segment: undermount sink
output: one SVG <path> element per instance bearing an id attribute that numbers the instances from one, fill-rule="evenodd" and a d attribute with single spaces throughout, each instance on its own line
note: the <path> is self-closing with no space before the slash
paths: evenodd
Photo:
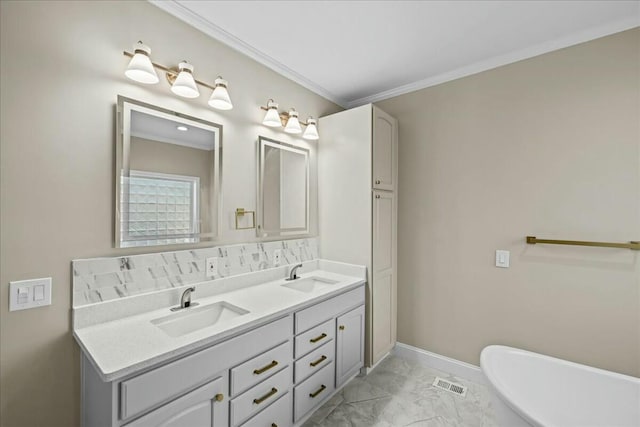
<path id="1" fill-rule="evenodd" d="M 319 277 L 308 277 L 306 278 L 301 278 L 293 280 L 282 285 L 282 286 L 299 291 L 309 293 L 319 289 L 325 288 L 334 284 L 338 281 Z"/>
<path id="2" fill-rule="evenodd" d="M 206 327 L 225 322 L 232 319 L 249 313 L 249 311 L 233 305 L 225 301 L 219 302 L 196 308 L 185 308 L 181 312 L 152 320 L 151 323 L 161 329 L 169 336 L 176 337 L 190 333 Z"/>

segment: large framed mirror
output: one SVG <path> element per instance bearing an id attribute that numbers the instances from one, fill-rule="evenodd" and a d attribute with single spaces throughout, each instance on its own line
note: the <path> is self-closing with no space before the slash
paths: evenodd
<path id="1" fill-rule="evenodd" d="M 120 96 L 117 105 L 115 208 L 115 247 L 126 247 L 196 243 L 214 239 L 220 227 L 221 213 L 220 189 L 221 185 L 222 125 Z"/>
<path id="2" fill-rule="evenodd" d="M 293 236 L 309 234 L 309 150 L 260 136 L 258 142 L 258 195 L 257 232 L 259 237 L 280 236 Z"/>

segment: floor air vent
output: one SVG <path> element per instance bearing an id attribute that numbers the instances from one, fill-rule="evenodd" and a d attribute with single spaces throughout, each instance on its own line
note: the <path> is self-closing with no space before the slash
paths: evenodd
<path id="1" fill-rule="evenodd" d="M 439 377 L 436 377 L 432 385 L 439 389 L 444 390 L 462 397 L 466 397 L 467 388 L 465 386 L 445 380 Z"/>

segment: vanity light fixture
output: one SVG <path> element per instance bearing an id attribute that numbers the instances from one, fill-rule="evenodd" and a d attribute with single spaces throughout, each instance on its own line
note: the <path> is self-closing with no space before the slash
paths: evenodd
<path id="1" fill-rule="evenodd" d="M 303 138 L 309 140 L 317 140 L 319 139 L 319 135 L 317 129 L 317 120 L 310 116 L 307 120 L 307 122 L 306 120 L 307 126 L 303 135 Z"/>
<path id="2" fill-rule="evenodd" d="M 219 75 L 214 82 L 215 87 L 209 100 L 208 103 L 211 107 L 221 110 L 229 110 L 233 108 L 233 107 L 227 88 L 228 82 L 221 77 Z"/>
<path id="3" fill-rule="evenodd" d="M 291 134 L 299 134 L 303 132 L 301 126 L 307 127 L 302 138 L 309 140 L 319 140 L 319 135 L 317 125 L 317 120 L 310 115 L 306 122 L 300 121 L 298 112 L 293 107 L 287 112 L 278 112 L 278 105 L 273 99 L 269 99 L 266 107 L 260 106 L 262 110 L 267 111 L 261 124 L 271 127 L 279 127 L 284 126 L 284 131 Z"/>
<path id="4" fill-rule="evenodd" d="M 200 94 L 193 76 L 193 66 L 186 61 L 184 61 L 179 63 L 178 67 L 179 71 L 175 80 L 167 75 L 170 81 L 173 80 L 171 88 L 172 92 L 182 97 L 189 98 L 197 98 Z"/>
<path id="5" fill-rule="evenodd" d="M 150 54 L 151 50 L 148 46 L 144 45 L 142 41 L 138 41 L 134 46 L 134 53 L 124 74 L 129 78 L 137 82 L 145 84 L 155 84 L 159 82 L 159 79 L 156 73 L 153 65 L 150 59 Z"/>
<path id="6" fill-rule="evenodd" d="M 261 107 L 267 111 L 264 118 L 262 123 L 266 126 L 273 127 L 278 127 L 282 126 L 282 122 L 280 114 L 278 111 L 278 104 L 272 99 L 270 99 L 267 104 L 267 108 Z"/>
<path id="7" fill-rule="evenodd" d="M 231 110 L 233 107 L 228 90 L 228 82 L 219 76 L 212 85 L 196 79 L 193 75 L 193 66 L 186 61 L 182 61 L 177 68 L 170 68 L 160 64 L 152 62 L 150 58 L 151 49 L 139 41 L 134 47 L 134 53 L 124 51 L 123 54 L 131 59 L 125 73 L 127 77 L 137 82 L 148 84 L 158 83 L 159 79 L 155 69 L 165 72 L 167 80 L 171 86 L 171 91 L 182 97 L 191 98 L 197 98 L 200 94 L 198 89 L 198 85 L 211 89 L 213 92 L 208 102 L 211 107 L 221 110 Z"/>

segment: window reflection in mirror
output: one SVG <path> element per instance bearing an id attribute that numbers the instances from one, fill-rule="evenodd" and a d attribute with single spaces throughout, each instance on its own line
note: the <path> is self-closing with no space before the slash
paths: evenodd
<path id="1" fill-rule="evenodd" d="M 277 235 L 300 235 L 309 233 L 309 151 L 303 148 L 296 147 L 266 138 L 260 136 L 259 141 L 258 235 L 263 237 Z"/>
<path id="2" fill-rule="evenodd" d="M 121 247 L 195 243 L 216 237 L 219 217 L 219 191 L 221 126 L 216 124 L 124 98 L 119 96 L 118 109 L 119 129 L 116 160 L 118 178 L 116 184 L 116 246 Z"/>

